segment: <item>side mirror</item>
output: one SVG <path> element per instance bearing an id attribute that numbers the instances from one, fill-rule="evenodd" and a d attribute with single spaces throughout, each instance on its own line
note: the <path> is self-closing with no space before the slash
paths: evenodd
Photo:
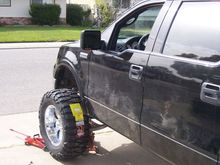
<path id="1" fill-rule="evenodd" d="M 96 50 L 101 48 L 101 32 L 98 30 L 84 30 L 86 31 L 82 31 L 81 34 L 80 43 L 80 47 L 83 49 L 87 49 Z"/>

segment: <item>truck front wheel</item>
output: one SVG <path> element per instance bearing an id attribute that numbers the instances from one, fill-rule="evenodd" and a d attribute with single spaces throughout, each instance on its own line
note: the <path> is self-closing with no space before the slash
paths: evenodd
<path id="1" fill-rule="evenodd" d="M 40 107 L 39 112 L 40 132 L 45 142 L 46 146 L 50 153 L 55 159 L 60 160 L 65 160 L 79 155 L 83 153 L 87 148 L 89 140 L 90 133 L 90 129 L 88 117 L 83 114 L 80 104 L 81 100 L 77 93 L 72 90 L 68 89 L 57 89 L 46 93 L 43 97 L 41 103 Z M 73 107 L 76 105 L 78 105 L 77 113 L 74 113 Z"/>

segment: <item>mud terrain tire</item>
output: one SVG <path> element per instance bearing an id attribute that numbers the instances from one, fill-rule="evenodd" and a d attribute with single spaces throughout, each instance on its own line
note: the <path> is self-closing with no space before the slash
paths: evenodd
<path id="1" fill-rule="evenodd" d="M 40 131 L 41 135 L 45 141 L 46 146 L 48 150 L 53 157 L 58 160 L 64 160 L 72 158 L 81 154 L 86 150 L 89 141 L 90 129 L 88 117 L 84 115 L 84 135 L 78 136 L 77 132 L 77 128 L 75 118 L 72 113 L 69 105 L 75 103 L 81 103 L 81 100 L 77 93 L 72 90 L 68 89 L 57 89 L 46 93 L 43 97 L 41 103 L 39 110 Z"/>

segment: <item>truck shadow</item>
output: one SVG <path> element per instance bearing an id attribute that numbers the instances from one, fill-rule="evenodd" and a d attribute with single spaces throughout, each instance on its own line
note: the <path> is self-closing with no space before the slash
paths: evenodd
<path id="1" fill-rule="evenodd" d="M 168 163 L 163 160 L 150 152 L 144 150 L 136 144 L 135 143 L 123 144 L 117 148 L 113 149 L 114 150 L 109 151 L 102 147 L 99 142 L 96 142 L 97 147 L 98 145 L 99 152 L 95 154 L 85 154 L 72 160 L 65 162 L 61 162 L 65 165 L 86 165 L 90 164 L 101 165 L 142 165 L 146 164 L 153 165 L 168 165 Z M 111 143 L 111 141 L 108 142 Z"/>

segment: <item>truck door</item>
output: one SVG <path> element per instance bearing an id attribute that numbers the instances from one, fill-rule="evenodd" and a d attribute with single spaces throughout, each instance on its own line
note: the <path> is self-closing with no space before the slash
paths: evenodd
<path id="1" fill-rule="evenodd" d="M 210 104 L 215 105 L 216 105 L 215 115 L 214 126 L 214 130 L 215 134 L 212 141 L 215 153 L 217 153 L 218 165 L 220 165 L 220 133 L 219 129 L 220 123 L 219 119 L 220 119 L 220 80 L 220 57 L 215 56 L 214 55 L 215 62 L 216 60 L 216 64 L 214 65 L 209 77 L 209 82 L 207 83 L 203 83 L 202 92 L 203 101 Z M 215 59 L 216 57 L 218 58 L 216 59 Z"/>
<path id="2" fill-rule="evenodd" d="M 217 160 L 217 154 L 219 150 L 220 140 L 220 106 L 220 85 L 220 45 L 220 22 L 216 20 L 220 15 L 220 2 L 186 2 L 180 2 L 175 2 L 169 12 L 161 28 L 152 53 L 149 59 L 148 65 L 144 73 L 144 96 L 142 116 L 141 121 L 142 145 L 147 148 L 149 147 L 155 152 L 179 165 L 215 165 Z"/>
<path id="3" fill-rule="evenodd" d="M 143 91 L 142 74 L 144 66 L 146 66 L 149 54 L 137 48 L 145 46 L 139 43 L 141 38 L 144 43 L 161 8 L 162 4 L 160 3 L 142 6 L 127 14 L 128 16 L 123 18 L 116 24 L 112 34 L 110 42 L 107 50 L 98 50 L 93 52 L 89 66 L 89 75 L 88 96 L 97 117 L 105 123 L 122 134 L 128 137 L 137 143 L 140 143 L 140 116 L 142 108 Z"/>

